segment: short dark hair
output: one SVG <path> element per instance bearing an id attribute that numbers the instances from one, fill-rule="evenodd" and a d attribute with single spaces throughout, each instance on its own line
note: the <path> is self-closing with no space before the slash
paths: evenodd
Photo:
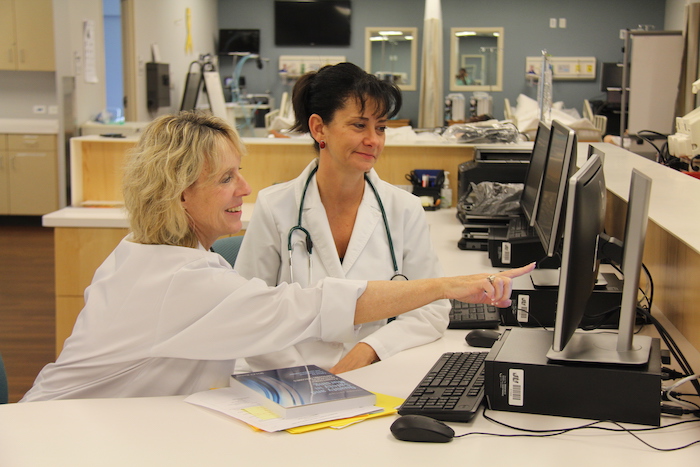
<path id="1" fill-rule="evenodd" d="M 318 114 L 325 124 L 331 122 L 336 111 L 343 107 L 349 98 L 354 98 L 363 112 L 368 101 L 376 105 L 376 115 L 392 118 L 398 114 L 402 104 L 402 97 L 401 92 L 397 85 L 392 82 L 381 80 L 375 76 L 366 72 L 352 63 L 345 62 L 334 65 L 327 65 L 316 71 L 307 73 L 299 78 L 292 91 L 292 102 L 295 114 L 295 123 L 292 129 L 306 133 L 310 131 L 308 122 L 311 115 Z"/>

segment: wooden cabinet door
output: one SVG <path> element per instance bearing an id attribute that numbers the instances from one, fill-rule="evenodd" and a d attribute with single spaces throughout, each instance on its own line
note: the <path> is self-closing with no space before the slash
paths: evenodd
<path id="1" fill-rule="evenodd" d="M 17 48 L 17 70 L 40 71 L 55 71 L 55 65 L 53 15 L 52 0 L 16 0 L 14 4 Z"/>
<path id="2" fill-rule="evenodd" d="M 41 215 L 49 213 L 58 209 L 57 198 L 57 179 L 56 156 L 55 152 L 18 152 L 10 151 L 10 214 L 17 215 Z"/>
<path id="3" fill-rule="evenodd" d="M 14 16 L 14 7 L 13 9 L 14 0 L 0 0 L 0 70 L 17 70 L 15 25 Z"/>
<path id="4" fill-rule="evenodd" d="M 0 215 L 4 215 L 9 214 L 10 210 L 9 203 L 9 157 L 8 152 L 0 149 Z"/>

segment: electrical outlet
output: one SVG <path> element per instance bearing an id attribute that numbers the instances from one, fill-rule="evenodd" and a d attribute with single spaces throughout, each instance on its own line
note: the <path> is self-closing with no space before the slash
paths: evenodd
<path id="1" fill-rule="evenodd" d="M 559 28 L 566 28 L 567 26 L 567 22 L 566 18 L 559 18 Z"/>
<path id="2" fill-rule="evenodd" d="M 38 114 L 46 114 L 47 112 L 47 107 L 44 105 L 34 105 L 33 108 L 33 113 Z"/>
<path id="3" fill-rule="evenodd" d="M 549 20 L 549 24 L 550 28 L 557 28 L 557 19 L 555 18 L 550 18 Z"/>

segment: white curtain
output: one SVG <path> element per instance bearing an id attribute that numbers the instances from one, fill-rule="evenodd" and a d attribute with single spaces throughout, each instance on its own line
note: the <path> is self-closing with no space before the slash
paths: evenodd
<path id="1" fill-rule="evenodd" d="M 443 65 L 443 39 L 441 9 L 440 0 L 426 0 L 424 23 L 421 71 L 420 101 L 419 106 L 419 128 L 432 128 L 442 126 L 444 122 Z"/>
<path id="2" fill-rule="evenodd" d="M 696 105 L 695 95 L 691 92 L 691 86 L 694 81 L 698 80 L 699 76 L 700 34 L 700 3 L 692 3 L 686 5 L 685 10 L 684 46 L 681 75 L 679 86 L 678 99 L 676 105 L 676 116 L 683 116 L 695 109 Z"/>

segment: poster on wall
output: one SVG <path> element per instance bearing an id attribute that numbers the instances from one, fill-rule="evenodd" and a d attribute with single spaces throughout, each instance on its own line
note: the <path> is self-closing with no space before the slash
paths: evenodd
<path id="1" fill-rule="evenodd" d="M 93 84 L 99 82 L 96 71 L 96 58 L 95 35 L 95 25 L 93 20 L 85 20 L 83 23 L 83 51 L 84 57 L 83 70 L 84 82 Z"/>

